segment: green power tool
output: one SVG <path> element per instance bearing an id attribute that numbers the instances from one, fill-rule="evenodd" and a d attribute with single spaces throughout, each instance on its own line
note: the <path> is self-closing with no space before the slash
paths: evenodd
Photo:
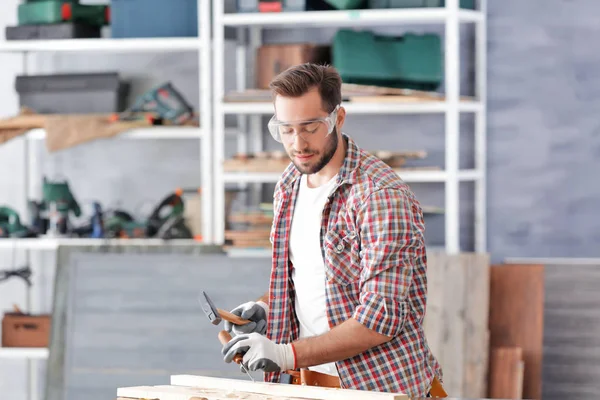
<path id="1" fill-rule="evenodd" d="M 36 237 L 35 233 L 29 229 L 21 223 L 19 215 L 14 209 L 4 206 L 0 207 L 0 238 L 4 237 L 5 238 L 11 237 L 13 238 Z"/>
<path id="2" fill-rule="evenodd" d="M 29 201 L 30 212 L 33 216 L 33 224 L 34 228 L 40 235 L 45 234 L 51 236 L 69 236 L 71 232 L 72 228 L 69 222 L 69 213 L 73 213 L 78 218 L 81 214 L 81 210 L 79 205 L 71 191 L 67 181 L 49 181 L 45 176 L 43 179 L 43 199 L 41 202 Z"/>
<path id="3" fill-rule="evenodd" d="M 182 95 L 175 88 L 170 82 L 166 82 L 148 91 L 138 98 L 134 105 L 126 111 L 112 116 L 112 121 L 123 121 L 140 119 L 138 114 L 151 115 L 155 121 L 162 123 L 167 122 L 173 125 L 181 125 L 191 120 L 194 116 L 193 109 Z"/>

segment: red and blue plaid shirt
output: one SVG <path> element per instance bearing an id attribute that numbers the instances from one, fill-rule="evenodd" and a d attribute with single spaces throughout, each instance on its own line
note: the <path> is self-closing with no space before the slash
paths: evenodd
<path id="1" fill-rule="evenodd" d="M 342 387 L 373 391 L 400 392 L 413 396 L 426 396 L 435 375 L 442 379 L 441 368 L 428 346 L 423 328 L 427 289 L 423 215 L 419 203 L 409 188 L 390 167 L 377 158 L 360 149 L 352 139 L 344 135 L 348 145 L 344 163 L 338 174 L 336 187 L 326 202 L 321 228 L 321 246 L 326 272 L 326 302 L 328 321 L 331 328 L 352 317 L 379 333 L 394 337 L 389 341 L 350 358 L 336 362 Z M 295 314 L 294 291 L 289 258 L 289 235 L 300 178 L 300 174 L 291 163 L 274 189 L 274 217 L 271 235 L 273 245 L 267 337 L 278 343 L 288 343 L 298 339 L 299 325 Z M 265 381 L 279 382 L 280 373 L 266 373 Z"/>

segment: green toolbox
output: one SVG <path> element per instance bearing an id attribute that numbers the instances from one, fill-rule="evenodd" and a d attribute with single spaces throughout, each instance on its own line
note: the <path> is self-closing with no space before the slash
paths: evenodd
<path id="1" fill-rule="evenodd" d="M 364 6 L 365 0 L 323 0 L 327 3 L 333 7 L 337 9 L 344 10 L 356 9 L 361 8 Z"/>
<path id="2" fill-rule="evenodd" d="M 19 25 L 50 24 L 54 24 L 68 21 L 71 22 L 78 22 L 93 26 L 99 26 L 108 25 L 110 21 L 110 7 L 107 5 L 82 5 L 72 2 L 61 0 L 45 0 L 20 4 L 18 8 L 18 19 Z"/>
<path id="3" fill-rule="evenodd" d="M 409 8 L 432 7 L 445 7 L 445 0 L 369 0 L 369 8 L 373 9 L 392 8 Z M 459 3 L 460 8 L 467 9 L 475 9 L 475 0 L 460 0 Z"/>
<path id="4" fill-rule="evenodd" d="M 408 33 L 401 36 L 393 36 L 379 35 L 369 31 L 357 31 L 349 29 L 340 29 L 334 37 L 332 47 L 332 63 L 341 75 L 343 82 L 359 84 L 432 91 L 438 88 L 443 78 L 443 53 L 440 35 L 434 34 L 420 34 Z"/>

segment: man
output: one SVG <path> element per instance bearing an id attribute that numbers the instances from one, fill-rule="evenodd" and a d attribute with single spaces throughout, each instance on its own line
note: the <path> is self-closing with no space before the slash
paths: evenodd
<path id="1" fill-rule="evenodd" d="M 429 396 L 433 381 L 441 381 L 441 368 L 429 349 L 422 326 L 426 302 L 426 257 L 422 211 L 411 190 L 388 165 L 360 149 L 352 139 L 341 132 L 347 113 L 341 105 L 341 78 L 333 67 L 303 64 L 287 69 L 271 82 L 276 113 L 269 123 L 269 131 L 275 140 L 282 143 L 292 162 L 277 184 L 274 195 L 274 218 L 271 234 L 273 257 L 269 292 L 257 301 L 243 304 L 231 311 L 253 321 L 243 326 L 227 325 L 226 329 L 238 335 L 222 348 L 226 363 L 231 361 L 236 353 L 244 353 L 243 364 L 249 370 L 264 370 L 266 381 L 279 382 L 281 374 L 290 370 L 307 369 L 332 377 L 344 388 L 405 393 L 414 396 Z"/>

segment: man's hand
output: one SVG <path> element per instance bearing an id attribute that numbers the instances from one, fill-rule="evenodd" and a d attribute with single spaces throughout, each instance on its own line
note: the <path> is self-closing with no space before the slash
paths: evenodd
<path id="1" fill-rule="evenodd" d="M 264 335 L 266 331 L 267 323 L 268 305 L 262 301 L 250 301 L 239 306 L 233 309 L 231 313 L 251 321 L 249 323 L 242 325 L 235 325 L 228 321 L 224 321 L 224 329 L 231 333 L 233 332 L 235 335 L 246 334 L 254 332 Z"/>
<path id="2" fill-rule="evenodd" d="M 225 362 L 230 363 L 237 353 L 244 354 L 242 364 L 247 370 L 256 371 L 260 369 L 266 372 L 277 372 L 295 368 L 295 357 L 293 348 L 291 344 L 279 344 L 275 343 L 257 332 L 235 337 L 223 347 L 222 351 Z"/>

